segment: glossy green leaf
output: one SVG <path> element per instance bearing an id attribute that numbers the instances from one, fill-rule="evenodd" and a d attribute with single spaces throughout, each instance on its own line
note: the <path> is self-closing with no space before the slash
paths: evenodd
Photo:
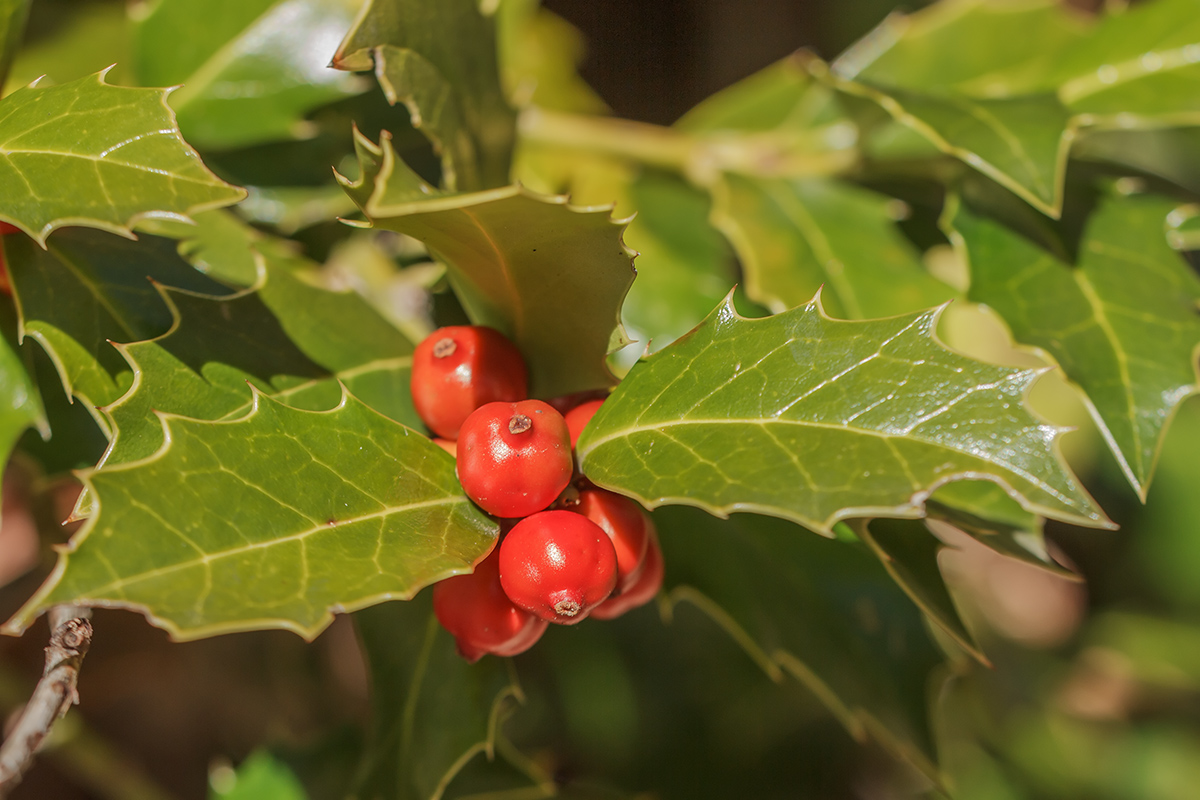
<path id="1" fill-rule="evenodd" d="M 387 603 L 360 612 L 354 617 L 372 680 L 372 727 L 350 798 L 354 800 L 425 800 L 441 796 L 460 769 L 476 758 L 494 759 L 498 729 L 514 700 L 524 699 L 507 660 L 489 655 L 472 665 L 457 654 L 453 637 L 439 626 L 431 611 L 429 591 L 406 603 Z"/>
<path id="2" fill-rule="evenodd" d="M 880 320 L 845 322 L 826 317 L 817 301 L 765 319 L 742 319 L 727 300 L 688 336 L 637 364 L 584 430 L 576 446 L 582 472 L 598 484 L 638 498 L 649 507 L 675 503 L 695 505 L 721 517 L 735 511 L 750 511 L 788 518 L 827 535 L 839 519 L 872 516 L 913 517 L 922 515 L 924 501 L 936 487 L 959 478 L 989 479 L 1004 487 L 1029 510 L 1082 525 L 1110 525 L 1058 456 L 1056 441 L 1063 431 L 1036 419 L 1024 405 L 1025 394 L 1037 373 L 984 364 L 946 350 L 933 337 L 938 310 Z"/>
<path id="3" fill-rule="evenodd" d="M 163 90 L 117 87 L 104 83 L 104 72 L 61 85 L 23 88 L 0 102 L 0 182 L 6 189 L 0 197 L 0 218 L 24 230 L 42 245 L 51 231 L 63 225 L 84 225 L 126 235 L 139 219 L 150 217 L 178 217 L 237 202 L 245 193 L 214 176 L 180 136 Z"/>
<path id="4" fill-rule="evenodd" d="M 59 603 L 128 608 L 141 611 L 181 640 L 233 631 L 282 627 L 310 639 L 328 625 L 335 611 L 355 610 L 389 599 L 406 599 L 426 584 L 466 571 L 495 545 L 498 528 L 461 493 L 452 458 L 425 437 L 373 411 L 348 394 L 331 412 L 295 410 L 256 393 L 252 410 L 238 421 L 210 422 L 160 414 L 167 443 L 150 458 L 85 474 L 84 481 L 96 495 L 97 511 L 74 538 L 45 584 L 4 627 L 5 632 L 21 632 L 46 608 Z"/>
<path id="5" fill-rule="evenodd" d="M 950 204 L 944 222 L 963 250 L 971 271 L 970 298 L 994 309 L 1008 324 L 1016 341 L 1038 349 L 1060 365 L 1068 378 L 1083 390 L 1091 412 L 1131 484 L 1142 498 L 1152 477 L 1163 434 L 1180 401 L 1198 391 L 1196 355 L 1200 342 L 1200 280 L 1165 240 L 1165 222 L 1177 203 L 1157 196 L 1103 196 L 1083 232 L 1074 265 L 994 221 L 978 215 L 960 201 Z"/>
<path id="6" fill-rule="evenodd" d="M 726 234 L 738 253 L 744 269 L 746 296 L 777 313 L 807 302 L 822 286 L 822 300 L 827 311 L 835 317 L 860 319 L 886 316 L 927 308 L 950 299 L 955 292 L 926 272 L 916 251 L 895 226 L 895 208 L 904 204 L 856 187 L 834 181 L 749 179 L 729 174 L 715 188 L 714 224 Z"/>
<path id="7" fill-rule="evenodd" d="M 178 317 L 171 330 L 159 338 L 118 346 L 135 374 L 132 390 L 102 410 L 111 417 L 116 435 L 100 466 L 107 467 L 148 457 L 163 445 L 163 430 L 155 411 L 204 420 L 227 420 L 243 417 L 252 403 L 251 388 L 295 408 L 324 411 L 339 403 L 342 384 L 372 409 L 414 428 L 423 425 L 412 406 L 409 388 L 412 345 L 356 295 L 335 293 L 307 285 L 281 268 L 269 268 L 266 283 L 259 291 L 222 299 L 164 290 L 164 298 Z"/>
<path id="8" fill-rule="evenodd" d="M 942 151 L 958 159 L 1004 186 L 1047 215 L 1057 218 L 1061 212 L 1064 180 L 1069 148 L 1076 134 L 1072 114 L 1054 93 L 1046 92 L 1008 97 L 974 97 L 946 91 L 921 92 L 902 88 L 876 86 L 860 81 L 850 81 L 827 72 L 825 65 L 814 61 L 810 67 L 841 91 L 874 101 L 901 124 L 914 130 Z"/>
<path id="9" fill-rule="evenodd" d="M 194 270 L 176 254 L 174 241 L 148 236 L 135 242 L 100 231 L 76 229 L 57 232 L 43 251 L 30 238 L 13 236 L 5 242 L 10 272 L 20 313 L 20 337 L 35 339 L 51 357 L 62 378 L 66 393 L 79 398 L 91 408 L 113 402 L 126 390 L 133 379 L 128 366 L 109 342 L 130 342 L 158 335 L 169 329 L 173 316 L 151 281 L 202 293 L 223 294 L 229 290 Z"/>
<path id="10" fill-rule="evenodd" d="M 638 273 L 622 306 L 622 316 L 629 337 L 652 351 L 660 349 L 692 329 L 728 294 L 735 280 L 732 253 L 720 234 L 708 221 L 711 204 L 707 196 L 678 179 L 661 173 L 648 173 L 639 177 L 630 188 L 630 200 L 637 213 L 624 235 L 624 242 L 638 253 L 634 263 Z"/>
<path id="11" fill-rule="evenodd" d="M 931 676 L 942 660 L 923 627 L 920 612 L 888 578 L 882 566 L 864 549 L 797 533 L 794 525 L 776 519 L 744 514 L 723 522 L 692 509 L 664 508 L 654 513 L 663 549 L 670 605 L 688 602 L 713 617 L 775 681 L 791 676 L 812 690 L 856 739 L 874 738 L 893 753 L 932 775 L 934 760 L 929 718 L 930 693 L 937 690 Z"/>
<path id="12" fill-rule="evenodd" d="M 983 664 L 991 665 L 961 618 L 944 580 L 938 562 L 938 554 L 944 546 L 920 520 L 881 519 L 868 522 L 863 520 L 851 524 L 859 537 L 879 559 L 891 577 L 920 609 L 960 646 Z"/>
<path id="13" fill-rule="evenodd" d="M 266 751 L 258 751 L 245 758 L 234 774 L 234 779 L 229 786 L 214 787 L 210 795 L 210 800 L 307 800 L 307 795 L 302 785 L 293 772 L 283 763 L 273 757 Z"/>
<path id="14" fill-rule="evenodd" d="M 0 89 L 4 86 L 10 67 L 23 38 L 26 23 L 32 0 L 0 0 Z"/>
<path id="15" fill-rule="evenodd" d="M 580 208 L 569 205 L 566 197 L 539 195 L 515 186 L 472 194 L 440 194 L 422 182 L 397 159 L 386 137 L 380 149 L 359 137 L 361 180 L 344 185 L 374 226 L 404 233 L 421 241 L 437 259 L 448 267 L 451 283 L 473 322 L 498 328 L 517 344 L 530 368 L 531 396 L 548 397 L 603 387 L 614 381 L 605 364 L 606 354 L 627 342 L 618 321 L 621 303 L 633 279 L 632 253 L 621 240 L 624 223 L 612 220 L 609 208 Z"/>
<path id="16" fill-rule="evenodd" d="M 362 71 L 373 68 L 390 102 L 408 106 L 415 127 L 423 131 L 442 155 L 445 187 L 462 192 L 506 186 L 510 182 L 509 172 L 515 135 L 515 115 L 505 99 L 500 83 L 494 22 L 482 14 L 477 0 L 409 0 L 405 2 L 367 0 L 356 22 L 336 52 L 332 64 L 341 69 Z"/>
<path id="17" fill-rule="evenodd" d="M 134 45 L 134 58 L 139 78 L 147 85 L 183 84 L 170 98 L 187 140 L 202 148 L 227 148 L 311 135 L 314 126 L 304 116 L 318 107 L 369 89 L 367 80 L 327 67 L 341 37 L 353 22 L 359 3 L 355 0 L 160 0 L 138 27 Z"/>

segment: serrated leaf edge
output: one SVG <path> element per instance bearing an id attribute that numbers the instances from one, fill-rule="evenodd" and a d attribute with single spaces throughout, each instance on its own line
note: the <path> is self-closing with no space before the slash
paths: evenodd
<path id="1" fill-rule="evenodd" d="M 123 609 L 139 612 L 153 625 L 167 631 L 174 642 L 190 641 L 220 634 L 275 629 L 289 630 L 310 643 L 332 622 L 336 613 L 350 613 L 385 601 L 410 599 L 423 588 L 446 578 L 474 571 L 470 569 L 452 569 L 418 585 L 408 592 L 380 592 L 349 603 L 330 606 L 310 627 L 285 618 L 268 617 L 184 628 L 167 619 L 155 615 L 148 606 L 140 603 L 82 598 L 72 599 L 73 604 L 89 607 Z M 44 601 L 55 589 L 64 575 L 70 556 L 89 536 L 99 518 L 102 501 L 90 479 L 97 468 L 74 471 L 75 475 L 94 496 L 94 512 L 82 529 L 65 545 L 55 546 L 59 558 L 50 574 L 36 592 L 0 628 L 0 634 L 20 636 L 44 610 Z M 339 382 L 342 392 L 339 403 L 327 411 L 310 411 L 292 408 L 276 401 L 249 383 L 254 400 L 251 409 L 244 417 L 232 420 L 211 421 L 197 420 L 181 415 L 155 411 L 163 427 L 164 443 L 155 453 L 144 458 L 106 468 L 107 473 L 132 470 L 164 457 L 173 444 L 169 422 L 173 419 L 210 425 L 227 425 L 247 422 L 259 412 L 261 402 L 274 403 L 295 414 L 333 415 L 353 403 L 397 426 L 404 426 L 380 414 L 356 398 Z M 460 499 L 440 500 L 419 504 L 425 506 L 471 502 L 464 496 Z M 260 546 L 269 546 L 283 539 L 275 539 Z M 414 430 L 413 435 L 425 437 Z"/>
<path id="2" fill-rule="evenodd" d="M 906 504 L 894 506 L 866 506 L 841 509 L 822 521 L 808 518 L 782 508 L 755 503 L 734 503 L 718 506 L 695 498 L 676 496 L 650 498 L 629 490 L 607 485 L 600 479 L 588 477 L 599 485 L 635 498 L 649 510 L 665 505 L 684 505 L 698 508 L 718 518 L 727 519 L 731 513 L 744 512 L 757 513 L 792 521 L 828 538 L 834 538 L 833 525 L 844 519 L 878 517 L 909 519 L 926 518 L 925 501 L 941 486 L 959 480 L 987 480 L 996 484 L 1026 510 L 1037 515 L 1087 527 L 1115 530 L 1118 526 L 1110 520 L 1083 486 L 1075 481 L 1080 496 L 1092 509 L 1090 516 L 1069 514 L 1031 502 L 999 475 L 967 470 L 943 475 L 924 489 L 914 492 Z M 1054 368 L 1047 367 L 1039 369 L 1011 369 L 1010 378 L 1023 380 L 1022 406 L 1031 417 L 1053 433 L 1050 451 L 1069 477 L 1076 478 L 1061 453 L 1061 437 L 1075 429 L 1051 424 L 1041 419 L 1027 404 L 1028 394 L 1037 378 Z M 936 332 L 937 322 L 952 300 L 916 315 L 898 315 L 887 319 L 912 316 L 915 322 L 924 316 L 929 317 L 929 336 L 939 347 L 962 358 L 967 358 L 942 342 Z M 740 315 L 733 304 L 734 290 L 696 328 L 702 327 L 718 317 L 751 323 L 761 320 Z M 625 434 L 628 430 L 594 442 L 585 427 L 576 449 L 578 463 L 586 476 L 586 455 L 599 444 Z M 823 320 L 841 322 L 825 313 L 819 289 L 810 302 L 797 308 L 815 308 Z M 664 349 L 643 358 L 648 361 L 669 350 Z M 1039 483 L 1035 476 L 1029 476 L 1032 483 Z M 1057 493 L 1046 487 L 1050 494 Z"/>

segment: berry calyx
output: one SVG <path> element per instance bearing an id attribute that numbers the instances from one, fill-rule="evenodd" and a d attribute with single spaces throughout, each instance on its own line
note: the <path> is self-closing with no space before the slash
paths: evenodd
<path id="1" fill-rule="evenodd" d="M 574 448 L 582 431 L 603 403 L 602 398 L 585 402 L 571 409 L 565 416 L 570 436 L 571 446 Z"/>
<path id="2" fill-rule="evenodd" d="M 472 664 L 485 654 L 511 656 L 526 651 L 541 637 L 548 625 L 546 621 L 513 604 L 501 586 L 498 567 L 498 550 L 494 550 L 471 574 L 451 577 L 436 584 L 433 589 L 433 606 L 435 614 L 442 626 L 455 637 L 458 652 Z"/>
<path id="3" fill-rule="evenodd" d="M 462 424 L 458 439 L 456 459 L 459 479 L 467 495 L 487 512 L 502 517 L 524 517 L 547 508 L 570 482 L 573 468 L 568 431 L 563 417 L 546 403 L 537 399 L 512 403 L 489 403 L 476 410 Z"/>
<path id="4" fill-rule="evenodd" d="M 597 619 L 608 620 L 622 615 L 651 601 L 658 593 L 663 583 L 664 569 L 661 549 L 652 523 L 647 518 L 646 523 L 649 534 L 649 543 L 642 568 L 636 582 L 623 592 L 614 595 L 592 610 L 591 616 Z"/>
<path id="5" fill-rule="evenodd" d="M 512 602 L 546 621 L 568 625 L 578 623 L 611 594 L 617 579 L 617 558 L 611 540 L 600 527 L 582 515 L 570 511 L 553 510 L 537 513 L 518 522 L 501 543 L 499 560 L 501 585 Z"/>
<path id="6" fill-rule="evenodd" d="M 476 409 L 489 402 L 524 400 L 527 396 L 527 370 L 521 355 L 514 345 L 498 331 L 484 326 L 451 326 L 436 330 L 419 344 L 413 354 L 411 389 L 415 409 L 424 422 L 437 436 L 448 439 L 457 438 L 461 424 Z"/>
<path id="7" fill-rule="evenodd" d="M 640 577 L 647 551 L 649 539 L 647 521 L 639 506 L 629 498 L 601 489 L 584 489 L 579 492 L 578 503 L 571 509 L 586 517 L 601 527 L 612 541 L 617 556 L 618 570 L 617 592 L 627 591 Z"/>

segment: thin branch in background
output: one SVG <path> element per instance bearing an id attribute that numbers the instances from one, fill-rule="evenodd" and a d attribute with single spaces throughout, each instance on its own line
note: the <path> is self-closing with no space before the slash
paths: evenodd
<path id="1" fill-rule="evenodd" d="M 37 750 L 55 722 L 74 704 L 78 702 L 77 683 L 79 667 L 90 645 L 93 633 L 89 610 L 72 606 L 60 606 L 50 610 L 51 635 L 43 675 L 16 724 L 0 748 L 0 798 L 4 798 L 19 782 L 31 764 Z"/>

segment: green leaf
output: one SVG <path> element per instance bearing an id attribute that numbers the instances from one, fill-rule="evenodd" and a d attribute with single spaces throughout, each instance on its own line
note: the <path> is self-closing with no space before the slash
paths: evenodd
<path id="1" fill-rule="evenodd" d="M 606 354 L 628 342 L 618 323 L 620 305 L 633 279 L 632 252 L 621 242 L 624 223 L 612 220 L 609 209 L 570 207 L 566 197 L 539 195 L 516 186 L 472 194 L 437 194 L 397 160 L 385 136 L 380 149 L 359 136 L 361 179 L 353 183 L 341 179 L 374 227 L 398 231 L 420 240 L 438 260 L 448 267 L 451 283 L 473 323 L 496 327 L 516 343 L 530 368 L 531 396 L 550 397 L 612 385 L 613 379 L 605 364 Z"/>
<path id="2" fill-rule="evenodd" d="M 638 275 L 622 305 L 622 315 L 629 337 L 653 350 L 659 349 L 693 329 L 730 290 L 735 280 L 732 253 L 720 234 L 708 221 L 711 203 L 705 194 L 690 187 L 683 180 L 661 173 L 644 173 L 630 186 L 630 199 L 637 212 L 623 239 L 637 254 L 634 264 Z"/>
<path id="3" fill-rule="evenodd" d="M 459 191 L 474 191 L 508 185 L 516 119 L 501 90 L 497 60 L 496 36 L 492 20 L 482 14 L 477 0 L 409 0 L 405 2 L 369 0 L 334 56 L 333 67 L 349 70 L 374 70 L 390 102 L 407 105 L 415 126 L 428 137 L 442 156 L 445 187 Z"/>
<path id="4" fill-rule="evenodd" d="M 0 198 L 0 219 L 18 226 L 43 246 L 51 230 L 64 225 L 84 225 L 128 236 L 137 220 L 149 217 L 178 217 L 237 202 L 245 193 L 214 176 L 180 136 L 164 90 L 119 87 L 105 84 L 103 72 L 61 85 L 21 89 L 0 101 L 0 184 L 6 187 Z"/>
<path id="5" fill-rule="evenodd" d="M 1128 168 L 1166 179 L 1185 189 L 1194 195 L 1200 195 L 1200 127 L 1111 130 L 1094 130 L 1081 137 L 1072 150 L 1072 158 L 1082 160 L 1120 165 L 1125 168 L 1120 172 L 1128 172 Z"/>
<path id="6" fill-rule="evenodd" d="M 151 281 L 202 293 L 223 294 L 228 290 L 195 270 L 177 256 L 174 241 L 146 235 L 136 242 L 99 231 L 74 229 L 58 232 L 43 251 L 25 236 L 11 236 L 5 243 L 11 277 L 20 315 L 19 336 L 34 338 L 51 357 L 62 378 L 66 393 L 80 398 L 89 408 L 113 402 L 125 392 L 132 380 L 130 369 L 109 341 L 127 342 L 158 336 L 170 327 L 173 317 Z M 102 428 L 108 424 L 98 416 Z"/>
<path id="7" fill-rule="evenodd" d="M 10 305 L 5 300 L 0 306 L 0 465 L 7 464 L 13 447 L 24 431 L 34 425 L 46 436 L 49 432 L 45 414 L 36 384 L 14 345 L 16 324 Z M 0 240 L 0 264 L 3 264 L 3 240 Z"/>
<path id="8" fill-rule="evenodd" d="M 873 738 L 929 775 L 935 772 L 929 717 L 930 693 L 937 691 L 930 677 L 942 660 L 923 627 L 920 613 L 888 578 L 880 564 L 868 552 L 845 543 L 796 534 L 795 526 L 777 519 L 744 514 L 723 522 L 692 509 L 664 508 L 653 513 L 664 552 L 670 606 L 689 602 L 714 618 L 776 682 L 790 676 L 811 689 L 856 739 Z"/>
<path id="9" fill-rule="evenodd" d="M 978 98 L 947 91 L 920 92 L 901 88 L 874 86 L 865 82 L 847 80 L 830 73 L 823 63 L 813 61 L 810 68 L 840 91 L 875 102 L 901 124 L 914 130 L 942 151 L 958 159 L 1004 186 L 1045 214 L 1057 218 L 1061 212 L 1068 152 L 1076 133 L 1072 115 L 1055 94 L 1048 92 L 1010 97 Z"/>
<path id="10" fill-rule="evenodd" d="M 364 79 L 326 67 L 342 35 L 353 22 L 359 2 L 349 0 L 160 0 L 138 27 L 134 47 L 135 67 L 144 85 L 184 84 L 170 99 L 187 140 L 203 148 L 228 148 L 312 135 L 315 127 L 304 116 L 318 107 L 366 91 L 370 84 Z"/>
<path id="11" fill-rule="evenodd" d="M 945 349 L 933 337 L 939 310 L 880 320 L 848 322 L 827 318 L 816 301 L 765 319 L 742 319 L 727 300 L 690 334 L 635 366 L 589 423 L 576 445 L 581 471 L 598 484 L 638 498 L 650 508 L 669 503 L 693 504 L 721 517 L 738 510 L 785 517 L 829 536 L 838 519 L 869 516 L 917 517 L 922 514 L 924 501 L 936 487 L 963 478 L 991 480 L 1006 488 L 1027 510 L 1078 524 L 1100 526 L 1111 525 L 1078 484 L 1056 450 L 1062 430 L 1037 420 L 1024 405 L 1025 394 L 1038 373 L 983 364 Z"/>
<path id="12" fill-rule="evenodd" d="M 253 753 L 237 768 L 234 780 L 229 787 L 214 788 L 210 795 L 210 800 L 306 800 L 307 796 L 302 785 L 295 775 L 285 764 L 271 756 L 269 752 L 262 750 Z"/>
<path id="13" fill-rule="evenodd" d="M 385 600 L 410 598 L 420 587 L 468 570 L 493 547 L 499 529 L 461 493 L 452 458 L 427 438 L 380 415 L 347 394 L 337 408 L 327 412 L 297 411 L 256 393 L 252 411 L 239 421 L 210 422 L 160 414 L 167 441 L 157 453 L 140 461 L 84 474 L 99 508 L 73 540 L 46 583 L 4 627 L 7 632 L 22 632 L 37 614 L 58 603 L 139 609 L 178 639 L 193 639 L 232 631 L 283 628 L 311 639 L 331 622 L 333 612 L 359 609 Z"/>
<path id="14" fill-rule="evenodd" d="M 499 58 L 503 80 L 509 98 L 515 105 L 601 115 L 609 110 L 603 100 L 576 72 L 584 59 L 586 46 L 582 33 L 564 19 L 540 6 L 538 0 L 503 0 L 496 11 Z"/>
<path id="15" fill-rule="evenodd" d="M 938 555 L 943 547 L 921 520 L 885 520 L 857 521 L 851 527 L 878 558 L 894 581 L 925 614 L 960 646 L 985 666 L 991 664 L 963 622 L 943 578 L 938 562 Z"/>
<path id="16" fill-rule="evenodd" d="M 351 796 L 352 800 L 424 800 L 440 797 L 458 772 L 481 753 L 489 760 L 494 759 L 499 728 L 513 700 L 524 700 L 508 660 L 489 656 L 472 665 L 457 654 L 453 637 L 440 627 L 431 611 L 428 591 L 406 603 L 386 603 L 360 612 L 354 616 L 372 679 L 372 727 Z"/>
<path id="17" fill-rule="evenodd" d="M 13 60 L 24 36 L 25 26 L 32 0 L 0 0 L 0 90 L 4 86 Z"/>
<path id="18" fill-rule="evenodd" d="M 107 80 L 124 85 L 133 82 L 128 65 L 129 41 L 132 27 L 125 5 L 113 3 L 72 4 L 69 14 L 49 13 L 55 17 L 53 31 L 48 35 L 30 36 L 17 53 L 3 88 L 7 94 L 42 77 L 55 83 L 75 80 L 112 66 L 105 74 Z"/>
<path id="19" fill-rule="evenodd" d="M 963 251 L 971 272 L 970 298 L 995 310 L 1007 323 L 1016 341 L 1038 349 L 1060 365 L 1067 377 L 1085 393 L 1089 409 L 1132 486 L 1143 499 L 1153 473 L 1163 434 L 1180 401 L 1198 391 L 1196 354 L 1200 341 L 1200 280 L 1166 241 L 1165 224 L 1177 203 L 1157 195 L 1121 196 L 1114 193 L 1103 197 L 1084 228 L 1075 265 L 954 200 L 948 206 L 944 223 Z"/>
<path id="20" fill-rule="evenodd" d="M 894 225 L 894 208 L 902 203 L 844 183 L 824 180 L 785 180 L 751 179 L 728 174 L 715 188 L 714 223 L 732 242 L 744 267 L 747 297 L 777 313 L 804 303 L 823 287 L 822 300 L 827 310 L 836 317 L 857 319 L 887 316 L 929 307 L 950 299 L 955 292 L 926 272 L 915 249 Z"/>

